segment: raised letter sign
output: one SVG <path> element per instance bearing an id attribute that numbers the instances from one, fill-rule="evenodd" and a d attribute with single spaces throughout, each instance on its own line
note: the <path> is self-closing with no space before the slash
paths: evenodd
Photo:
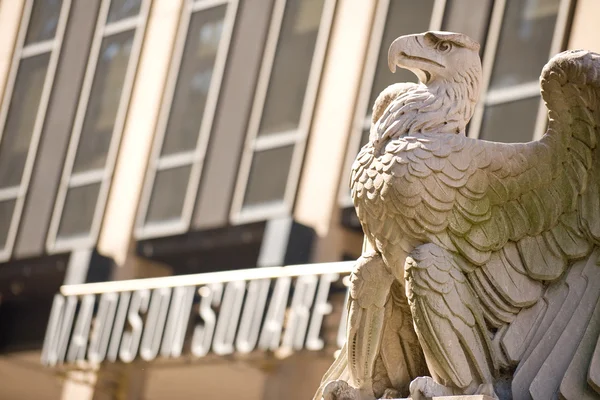
<path id="1" fill-rule="evenodd" d="M 254 280 L 249 283 L 248 292 L 241 321 L 236 340 L 236 348 L 239 353 L 248 353 L 254 350 L 257 343 L 261 324 L 265 308 L 270 284 L 270 280 L 265 279 Z"/>
<path id="2" fill-rule="evenodd" d="M 337 274 L 326 274 L 321 276 L 314 307 L 306 341 L 306 348 L 309 350 L 321 350 L 324 346 L 323 340 L 319 338 L 319 336 L 324 315 L 328 315 L 332 312 L 332 308 L 331 304 L 327 302 L 331 283 L 336 281 L 340 276 Z"/>
<path id="3" fill-rule="evenodd" d="M 166 357 L 178 357 L 181 355 L 187 327 L 189 321 L 191 308 L 193 302 L 195 287 L 191 286 L 185 287 L 177 287 L 174 291 L 169 312 L 169 319 L 168 319 L 161 349 L 161 356 Z"/>
<path id="4" fill-rule="evenodd" d="M 275 350 L 279 347 L 284 318 L 285 314 L 291 281 L 291 277 L 281 277 L 277 279 L 274 291 L 270 303 L 269 308 L 262 331 L 261 332 L 259 343 L 259 348 L 262 350 Z"/>
<path id="5" fill-rule="evenodd" d="M 131 304 L 128 314 L 127 320 L 131 326 L 131 331 L 123 333 L 123 336 L 120 348 L 119 357 L 123 362 L 128 363 L 134 360 L 137 353 L 142 332 L 143 326 L 143 322 L 139 314 L 147 312 L 150 296 L 150 292 L 146 289 L 134 292 L 132 297 Z"/>
<path id="6" fill-rule="evenodd" d="M 153 360 L 157 355 L 160 348 L 161 341 L 167 315 L 171 293 L 171 288 L 159 288 L 153 290 L 152 297 L 148 313 L 143 336 L 140 349 L 140 354 L 141 358 L 147 361 Z"/>
<path id="7" fill-rule="evenodd" d="M 283 339 L 282 348 L 301 350 L 303 347 L 310 315 L 310 308 L 313 302 L 318 281 L 316 275 L 301 276 L 297 279 L 285 333 Z"/>
<path id="8" fill-rule="evenodd" d="M 106 359 L 114 363 L 117 359 L 119 348 L 120 342 L 122 337 L 130 299 L 131 297 L 131 292 L 122 292 L 120 295 L 119 304 L 111 338 L 108 353 Z"/>
<path id="9" fill-rule="evenodd" d="M 118 297 L 116 293 L 103 293 L 99 302 L 98 311 L 95 320 L 95 325 L 90 339 L 90 343 L 88 351 L 88 360 L 93 363 L 99 363 L 103 361 L 106 355 L 110 338 L 110 334 L 113 324 L 117 308 Z"/>
<path id="10" fill-rule="evenodd" d="M 94 310 L 95 300 L 95 295 L 90 294 L 83 297 L 78 315 L 77 321 L 71 341 L 67 358 L 69 362 L 73 362 L 77 360 L 84 360 L 85 358 L 88 341 L 90 327 Z"/>
<path id="11" fill-rule="evenodd" d="M 225 292 L 223 303 L 220 311 L 213 344 L 213 351 L 219 355 L 223 355 L 232 354 L 234 350 L 233 344 L 238 323 L 245 291 L 245 281 L 234 281 L 228 283 Z"/>
<path id="12" fill-rule="evenodd" d="M 64 359 L 67 347 L 77 303 L 77 299 L 75 296 L 66 298 L 59 294 L 55 294 L 44 342 L 41 359 L 42 364 L 49 366 L 54 366 L 58 363 L 62 363 Z"/>
<path id="13" fill-rule="evenodd" d="M 197 357 L 201 357 L 207 354 L 209 350 L 215 326 L 216 318 L 214 310 L 211 307 L 211 305 L 218 306 L 220 303 L 223 287 L 222 283 L 216 283 L 209 286 L 200 287 L 199 292 L 201 297 L 202 297 L 199 309 L 199 314 L 204 322 L 203 326 L 201 325 L 196 326 L 193 334 L 191 350 L 192 354 Z"/>

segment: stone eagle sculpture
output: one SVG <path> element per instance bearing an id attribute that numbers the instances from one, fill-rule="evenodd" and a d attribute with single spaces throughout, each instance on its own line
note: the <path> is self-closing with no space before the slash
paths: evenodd
<path id="1" fill-rule="evenodd" d="M 461 33 L 428 32 L 400 37 L 391 44 L 388 56 L 390 70 L 405 68 L 417 74 L 420 83 L 398 83 L 385 89 L 375 101 L 369 140 L 357 156 L 351 175 L 352 198 L 365 234 L 365 246 L 351 276 L 347 342 L 325 376 L 314 399 L 359 400 L 408 396 L 416 400 L 446 395 L 477 394 L 513 399 L 600 398 L 600 271 L 597 247 L 600 239 L 600 55 L 585 51 L 566 51 L 552 58 L 541 73 L 541 92 L 549 112 L 548 132 L 538 141 L 518 144 L 495 143 L 466 137 L 465 130 L 478 100 L 481 71 L 479 44 Z"/>

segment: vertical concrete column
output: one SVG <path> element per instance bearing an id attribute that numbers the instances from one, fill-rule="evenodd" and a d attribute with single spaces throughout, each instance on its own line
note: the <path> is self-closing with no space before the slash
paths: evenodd
<path id="1" fill-rule="evenodd" d="M 183 4 L 182 0 L 154 0 L 151 8 L 129 108 L 118 157 L 98 244 L 99 253 L 114 259 L 119 269 L 127 269 L 125 262 L 131 243 L 137 209 L 154 135 L 163 93 Z M 117 270 L 116 275 L 118 279 L 132 275 L 131 271 Z"/>
<path id="2" fill-rule="evenodd" d="M 154 0 L 149 16 L 127 117 L 102 228 L 98 242 L 99 253 L 114 259 L 118 267 L 123 268 L 130 248 L 137 206 L 142 187 L 153 136 L 181 12 L 182 0 Z M 144 380 L 137 371 L 124 371 L 116 366 L 106 366 L 98 371 L 82 372 L 78 371 L 70 374 L 64 385 L 62 400 L 85 400 L 114 398 L 105 391 L 116 380 L 129 388 Z M 139 398 L 143 390 L 139 387 L 137 391 L 128 390 L 118 394 L 119 398 Z"/>
<path id="3" fill-rule="evenodd" d="M 600 25 L 597 20 L 600 13 L 600 3 L 596 0 L 577 0 L 572 22 L 568 46 L 569 49 L 583 49 L 600 52 Z"/>
<path id="4" fill-rule="evenodd" d="M 61 400 L 92 400 L 94 392 L 94 386 L 96 382 L 96 373 L 92 371 L 69 371 L 64 382 Z"/>
<path id="5" fill-rule="evenodd" d="M 333 357 L 319 356 L 306 352 L 301 352 L 277 363 L 274 368 L 270 369 L 269 376 L 263 387 L 263 400 L 279 400 L 283 398 L 287 400 L 301 400 L 312 399 L 318 387 L 323 376 L 333 361 Z"/>
<path id="6" fill-rule="evenodd" d="M 348 137 L 351 130 L 364 63 L 369 40 L 373 16 L 377 2 L 357 0 L 338 1 L 334 24 L 331 35 L 307 149 L 294 214 L 296 221 L 314 228 L 321 240 L 326 240 L 332 229 L 336 229 L 339 211 L 338 202 L 338 190 L 341 179 L 348 179 L 341 176 L 344 166 Z M 335 246 L 327 245 L 327 252 L 323 254 L 318 243 L 315 262 L 335 259 Z"/>
<path id="7" fill-rule="evenodd" d="M 67 371 L 62 388 L 61 400 L 92 400 L 93 398 L 95 385 L 97 381 L 97 366 L 86 365 L 79 370 Z M 90 262 L 92 251 L 91 249 L 83 249 L 72 252 L 67 267 L 63 284 L 78 284 L 85 283 L 86 277 Z"/>
<path id="8" fill-rule="evenodd" d="M 23 8 L 26 0 L 12 0 L 10 1 L 1 1 L 0 4 L 0 101 L 1 101 L 11 66 L 14 51 L 22 17 Z"/>

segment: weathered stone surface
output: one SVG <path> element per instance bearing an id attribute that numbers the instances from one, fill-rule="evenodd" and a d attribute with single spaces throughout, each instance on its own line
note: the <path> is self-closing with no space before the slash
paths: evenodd
<path id="1" fill-rule="evenodd" d="M 460 395 L 458 396 L 444 396 L 440 397 L 436 396 L 431 400 L 493 400 L 493 398 L 489 396 L 483 395 Z"/>
<path id="2" fill-rule="evenodd" d="M 457 396 L 436 396 L 431 399 L 433 400 L 494 400 L 492 397 L 484 395 L 459 395 Z M 393 400 L 407 400 L 405 399 L 390 399 Z"/>
<path id="3" fill-rule="evenodd" d="M 347 344 L 325 376 L 314 399 L 339 400 L 410 397 L 414 400 L 435 398 L 600 399 L 600 264 L 600 129 L 600 55 L 584 51 L 570 51 L 556 55 L 543 69 L 541 79 L 542 96 L 549 110 L 548 133 L 538 141 L 521 144 L 494 143 L 465 137 L 465 128 L 475 109 L 481 77 L 479 45 L 465 35 L 445 32 L 429 32 L 397 38 L 389 48 L 388 63 L 393 72 L 397 66 L 411 70 L 419 77 L 420 84 L 400 83 L 386 88 L 375 102 L 369 141 L 361 150 L 353 166 L 351 181 L 353 201 L 365 234 L 365 245 L 351 280 Z"/>

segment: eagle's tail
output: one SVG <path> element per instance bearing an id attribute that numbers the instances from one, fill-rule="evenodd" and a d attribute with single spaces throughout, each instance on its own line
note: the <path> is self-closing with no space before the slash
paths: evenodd
<path id="1" fill-rule="evenodd" d="M 587 237 L 587 239 L 600 246 L 600 54 L 579 50 L 562 52 L 552 58 L 543 69 L 541 79 L 542 96 L 548 108 L 549 123 L 547 134 L 540 140 L 550 146 L 555 157 L 562 160 L 562 167 L 569 174 L 571 186 L 562 190 L 573 191 L 575 196 L 579 196 L 579 200 L 574 204 L 579 210 L 579 227 Z"/>

